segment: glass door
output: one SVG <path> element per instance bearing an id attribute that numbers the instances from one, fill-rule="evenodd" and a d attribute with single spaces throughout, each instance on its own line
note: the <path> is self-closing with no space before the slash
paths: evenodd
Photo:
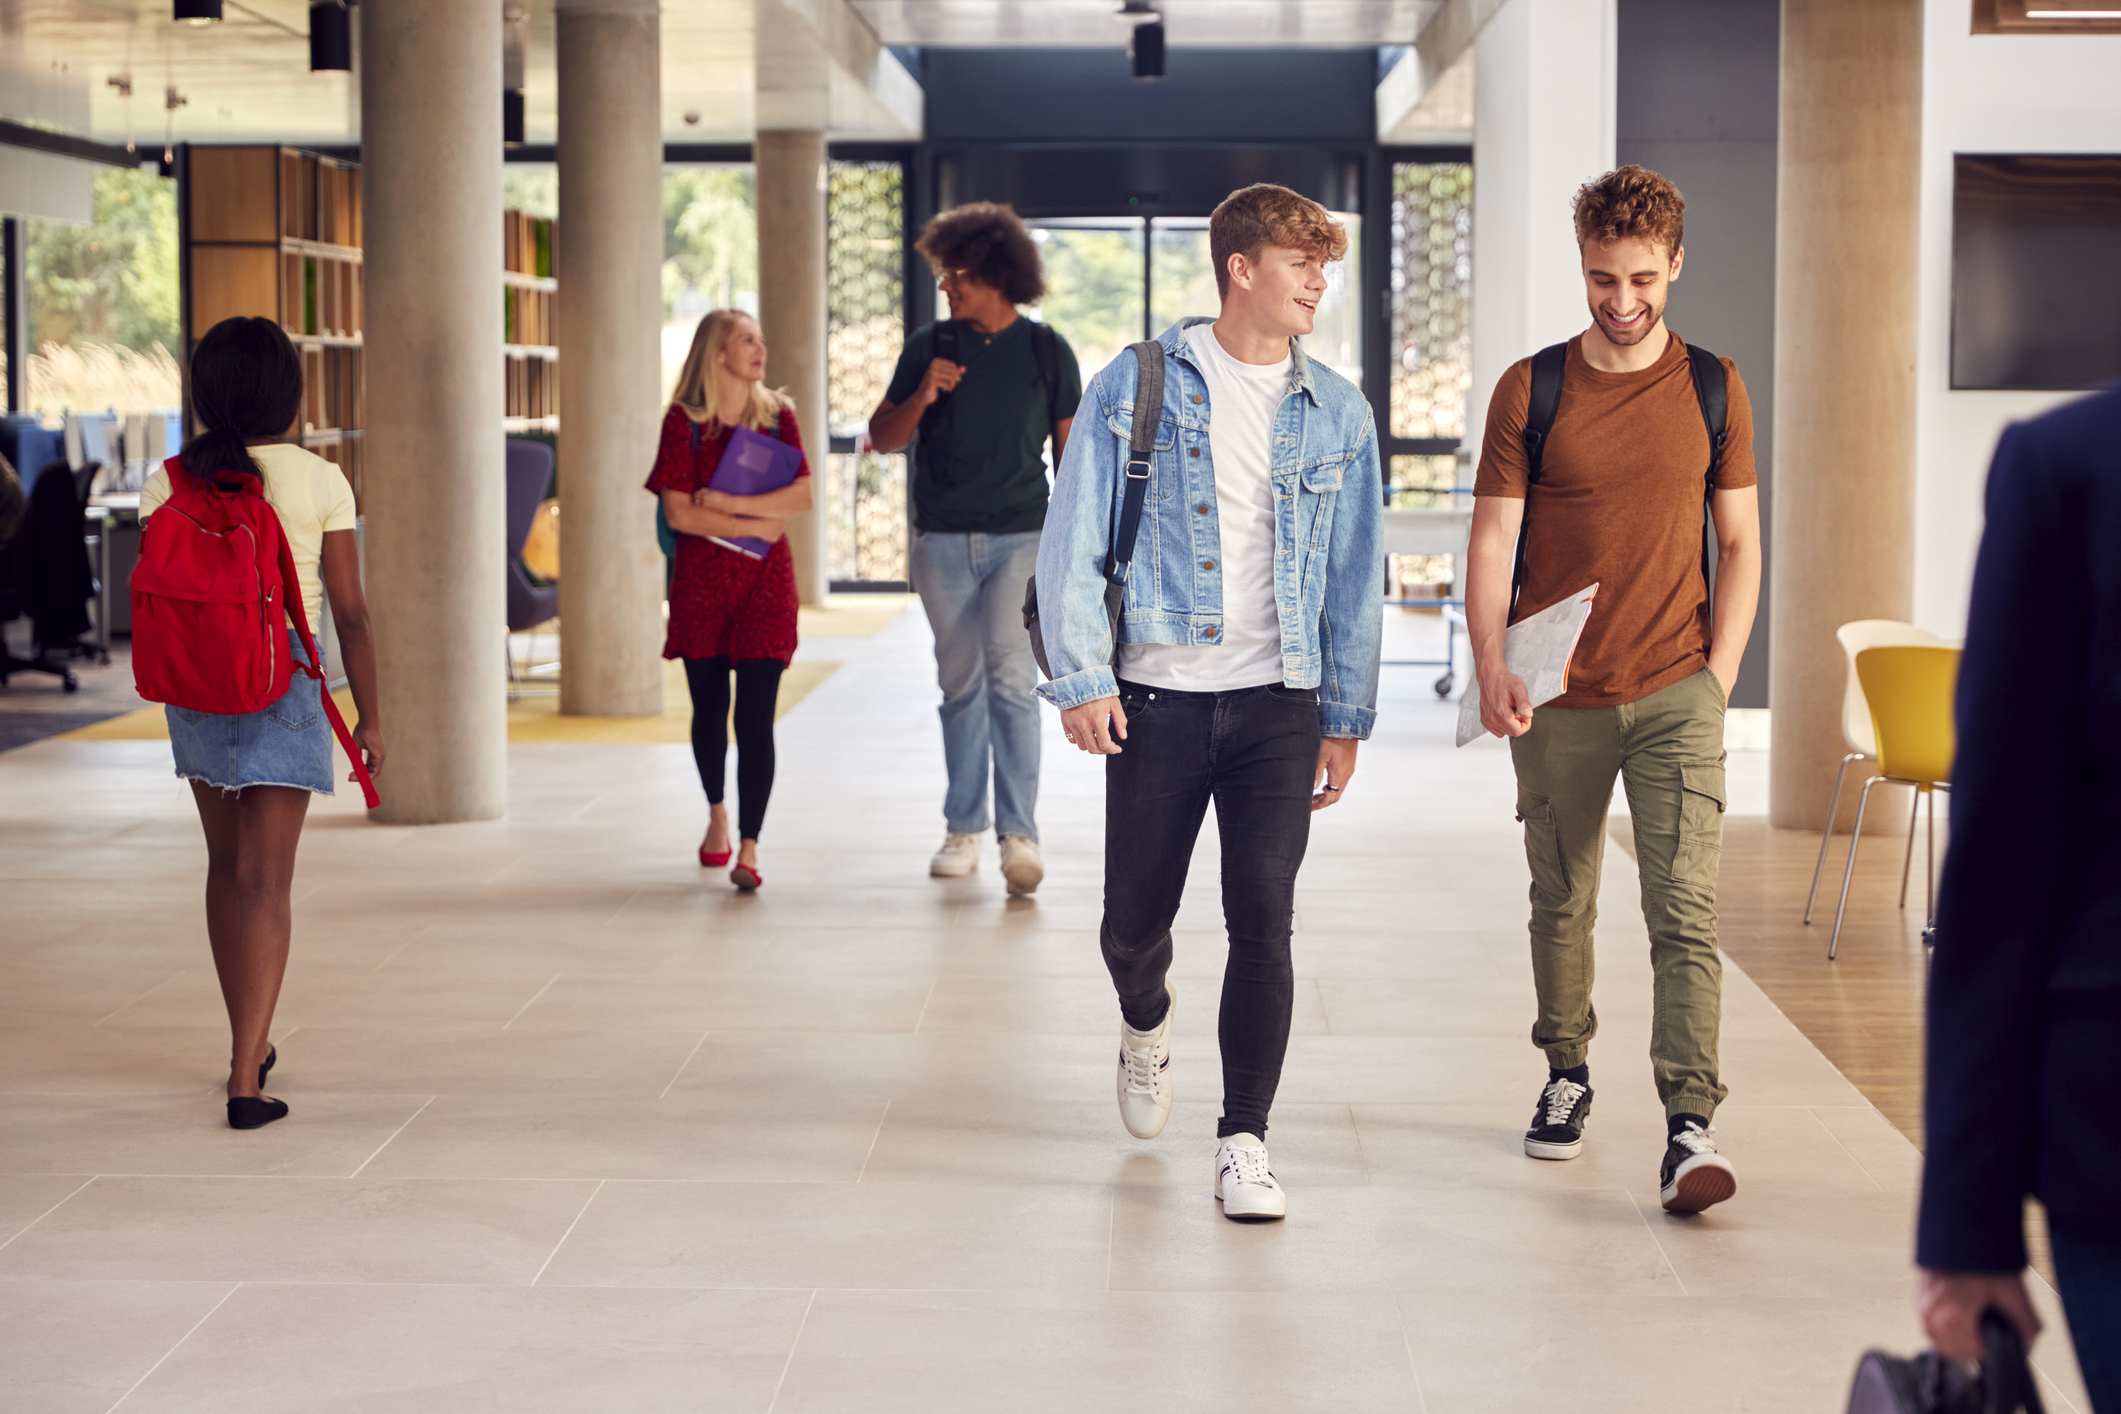
<path id="1" fill-rule="evenodd" d="M 1027 221 L 1043 262 L 1046 294 L 1031 314 L 1063 336 L 1074 350 L 1085 382 L 1129 344 L 1143 337 L 1148 277 L 1143 251 L 1145 221 L 1137 217 Z"/>

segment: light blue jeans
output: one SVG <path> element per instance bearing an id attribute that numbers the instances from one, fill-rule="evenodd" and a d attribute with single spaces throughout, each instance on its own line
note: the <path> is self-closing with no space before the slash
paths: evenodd
<path id="1" fill-rule="evenodd" d="M 944 804 L 948 832 L 982 834 L 990 827 L 988 782 L 991 762 L 993 817 L 999 833 L 1037 838 L 1035 815 L 1041 756 L 1039 705 L 1034 693 L 1036 667 L 1020 612 L 1027 582 L 1036 570 L 1040 531 L 997 534 L 914 532 L 910 558 L 912 579 L 934 633 L 948 786 Z"/>

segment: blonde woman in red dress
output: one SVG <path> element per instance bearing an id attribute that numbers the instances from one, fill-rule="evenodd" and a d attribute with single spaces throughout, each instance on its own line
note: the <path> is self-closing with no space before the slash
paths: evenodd
<path id="1" fill-rule="evenodd" d="M 702 318 L 678 379 L 647 490 L 658 495 L 677 542 L 664 657 L 682 659 L 693 703 L 692 746 L 711 815 L 698 855 L 701 866 L 718 867 L 731 860 L 732 836 L 723 797 L 733 674 L 739 821 L 730 880 L 741 891 L 761 885 L 757 848 L 775 771 L 774 720 L 780 678 L 797 645 L 797 593 L 784 521 L 813 507 L 807 460 L 790 486 L 759 496 L 733 496 L 708 487 L 733 428 L 744 425 L 801 449 L 797 420 L 789 400 L 763 386 L 767 350 L 757 320 L 740 310 L 720 309 Z M 710 537 L 744 537 L 772 542 L 763 560 L 718 543 Z"/>

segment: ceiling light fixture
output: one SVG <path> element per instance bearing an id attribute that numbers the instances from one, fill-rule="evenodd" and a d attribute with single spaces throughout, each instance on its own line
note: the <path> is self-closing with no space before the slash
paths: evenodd
<path id="1" fill-rule="evenodd" d="M 309 6 L 309 31 L 310 67 L 312 72 L 350 72 L 352 65 L 352 40 L 350 10 L 338 0 L 318 0 Z"/>
<path id="2" fill-rule="evenodd" d="M 1160 22 L 1162 18 L 1160 11 L 1155 8 L 1154 0 L 1124 0 L 1122 7 L 1114 17 L 1123 24 L 1136 25 L 1146 23 Z"/>
<path id="3" fill-rule="evenodd" d="M 173 19 L 177 22 L 198 26 L 219 22 L 223 19 L 223 0 L 173 0 Z"/>
<path id="4" fill-rule="evenodd" d="M 1136 25 L 1133 30 L 1130 46 L 1133 76 L 1139 80 L 1157 80 L 1166 77 L 1166 41 L 1165 28 L 1160 20 Z"/>
<path id="5" fill-rule="evenodd" d="M 505 147 L 522 147 L 525 143 L 525 95 L 522 89 L 505 89 L 503 93 L 503 134 Z"/>

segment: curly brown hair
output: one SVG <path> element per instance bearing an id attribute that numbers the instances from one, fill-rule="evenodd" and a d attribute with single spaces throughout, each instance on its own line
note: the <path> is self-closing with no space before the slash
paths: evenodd
<path id="1" fill-rule="evenodd" d="M 1260 182 L 1232 193 L 1218 205 L 1210 216 L 1210 245 L 1220 297 L 1227 299 L 1229 282 L 1229 258 L 1238 253 L 1254 261 L 1268 243 L 1305 252 L 1327 263 L 1344 258 L 1349 244 L 1345 230 L 1321 204 L 1285 187 Z"/>
<path id="2" fill-rule="evenodd" d="M 1632 163 L 1607 173 L 1579 188 L 1572 202 L 1576 237 L 1580 248 L 1587 243 L 1610 244 L 1629 238 L 1640 238 L 1672 255 L 1682 247 L 1685 200 L 1676 186 L 1660 174 Z"/>
<path id="3" fill-rule="evenodd" d="M 938 273 L 959 270 L 998 290 L 1013 304 L 1036 303 L 1045 293 L 1042 264 L 1036 243 L 1010 205 L 975 201 L 941 213 L 929 220 L 916 246 Z"/>

